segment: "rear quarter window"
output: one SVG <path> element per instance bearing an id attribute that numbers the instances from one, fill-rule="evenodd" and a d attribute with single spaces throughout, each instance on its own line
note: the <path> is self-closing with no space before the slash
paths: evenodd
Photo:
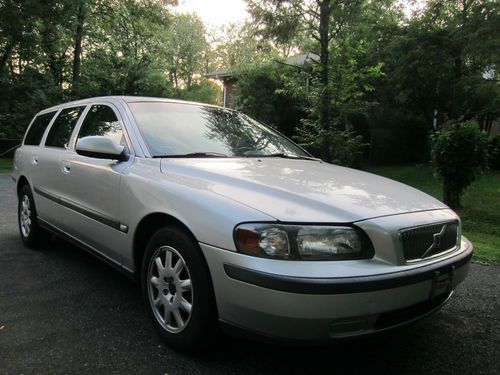
<path id="1" fill-rule="evenodd" d="M 51 112 L 36 116 L 32 124 L 27 133 L 24 141 L 24 145 L 39 145 L 45 131 L 50 122 L 55 115 L 56 111 Z"/>

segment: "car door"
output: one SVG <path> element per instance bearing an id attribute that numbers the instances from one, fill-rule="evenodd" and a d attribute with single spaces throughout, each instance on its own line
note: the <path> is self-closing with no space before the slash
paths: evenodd
<path id="1" fill-rule="evenodd" d="M 131 156 L 128 161 L 120 162 L 116 160 L 95 158 L 71 152 L 66 159 L 61 160 L 62 166 L 66 171 L 64 182 L 64 192 L 60 193 L 64 204 L 74 212 L 68 224 L 67 232 L 89 245 L 106 257 L 120 263 L 122 258 L 121 249 L 122 240 L 128 230 L 127 226 L 120 218 L 120 185 L 122 174 L 132 162 L 133 158 Z M 110 104 L 93 104 L 86 113 L 73 141 L 73 149 L 80 138 L 91 136 L 105 136 L 126 147 L 129 154 L 130 150 L 130 143 L 118 111 Z"/>
<path id="2" fill-rule="evenodd" d="M 51 211 L 58 208 L 55 202 L 46 198 L 37 193 L 47 184 L 46 173 L 49 167 L 48 160 L 45 156 L 43 146 L 43 142 L 47 131 L 54 121 L 57 110 L 37 115 L 34 119 L 28 130 L 23 142 L 23 146 L 18 153 L 18 158 L 23 162 L 23 170 L 29 180 L 35 201 L 37 211 L 37 215 L 41 218 L 46 218 Z"/>
<path id="3" fill-rule="evenodd" d="M 38 213 L 41 219 L 55 226 L 59 229 L 65 230 L 68 222 L 68 216 L 73 214 L 64 203 L 61 199 L 67 189 L 65 175 L 69 173 L 63 162 L 71 155 L 72 151 L 70 145 L 71 136 L 86 106 L 75 106 L 62 109 L 52 123 L 45 138 L 43 145 L 39 152 L 39 171 L 34 186 L 35 193 L 42 198 L 40 199 L 47 208 Z"/>

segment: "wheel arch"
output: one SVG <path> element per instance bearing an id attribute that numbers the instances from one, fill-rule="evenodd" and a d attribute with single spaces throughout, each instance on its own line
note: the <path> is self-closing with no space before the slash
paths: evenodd
<path id="1" fill-rule="evenodd" d="M 139 222 L 134 233 L 133 246 L 133 258 L 135 269 L 135 278 L 137 281 L 141 280 L 142 264 L 144 253 L 149 240 L 154 233 L 161 228 L 167 226 L 174 226 L 184 231 L 193 241 L 201 256 L 210 281 L 210 290 L 215 308 L 215 313 L 218 317 L 218 310 L 213 283 L 212 277 L 209 266 L 196 238 L 188 226 L 174 216 L 160 212 L 155 212 L 147 215 Z"/>
<path id="2" fill-rule="evenodd" d="M 31 188 L 30 184 L 27 178 L 23 175 L 21 175 L 18 179 L 16 189 L 17 195 L 18 197 L 23 186 L 27 185 L 30 186 L 30 190 Z"/>
<path id="3" fill-rule="evenodd" d="M 171 215 L 160 212 L 154 212 L 156 213 L 151 213 L 142 218 L 136 228 L 133 240 L 133 258 L 136 275 L 140 278 L 141 267 L 143 255 L 150 238 L 157 230 L 165 226 L 174 226 L 184 231 L 193 241 L 195 243 L 204 259 L 204 257 L 199 248 L 198 241 L 190 229 L 182 221 Z"/>

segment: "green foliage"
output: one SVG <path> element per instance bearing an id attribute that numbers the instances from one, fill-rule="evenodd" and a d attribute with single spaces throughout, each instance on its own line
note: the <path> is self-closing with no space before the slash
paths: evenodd
<path id="1" fill-rule="evenodd" d="M 20 138 L 33 113 L 40 109 L 60 102 L 84 97 L 114 94 L 164 96 L 221 104 L 221 92 L 205 78 L 208 71 L 230 69 L 238 77 L 236 105 L 240 109 L 292 137 L 326 160 L 355 165 L 360 152 L 388 162 L 423 161 L 429 159 L 428 133 L 437 130 L 451 119 L 455 122 L 474 120 L 488 133 L 500 113 L 500 86 L 497 81 L 500 62 L 500 13 L 494 0 L 428 0 L 423 10 L 408 18 L 403 11 L 407 3 L 396 0 L 247 0 L 251 20 L 242 25 L 228 25 L 214 32 L 208 32 L 198 16 L 173 12 L 171 7 L 176 0 L 0 0 L 0 136 Z M 283 63 L 286 57 L 302 52 L 312 52 L 320 56 L 319 61 L 301 67 L 286 67 Z M 370 152 L 362 145 L 373 140 L 375 148 Z"/>
<path id="2" fill-rule="evenodd" d="M 179 98 L 184 100 L 200 102 L 217 105 L 222 105 L 221 101 L 220 90 L 213 82 L 208 81 L 198 84 L 193 84 L 188 88 L 180 92 Z"/>
<path id="3" fill-rule="evenodd" d="M 32 116 L 39 110 L 60 102 L 85 97 L 107 95 L 134 95 L 180 97 L 214 103 L 220 94 L 207 81 L 205 77 L 208 67 L 207 59 L 210 48 L 206 40 L 206 33 L 202 21 L 194 15 L 174 14 L 166 5 L 177 2 L 160 0 L 32 0 L 28 1 L 10 0 L 0 2 L 0 136 L 20 139 Z"/>
<path id="4" fill-rule="evenodd" d="M 205 74 L 209 72 L 205 69 L 205 55 L 207 54 L 208 44 L 204 34 L 206 34 L 204 25 L 200 18 L 192 14 L 180 14 L 175 16 L 167 30 L 163 33 L 164 43 L 164 53 L 166 65 L 171 83 L 176 89 L 184 87 L 190 88 L 193 83 L 196 74 Z"/>
<path id="5" fill-rule="evenodd" d="M 425 120 L 429 129 L 433 128 L 436 110 L 437 129 L 449 120 L 460 121 L 475 119 L 483 123 L 489 115 L 498 116 L 498 102 L 500 95 L 496 81 L 498 66 L 500 59 L 500 39 L 497 31 L 500 27 L 500 14 L 494 1 L 469 0 L 465 1 L 445 0 L 429 0 L 424 10 L 409 20 L 408 24 L 397 29 L 388 40 L 386 46 L 377 53 L 377 57 L 386 60 L 387 79 L 383 82 L 383 90 L 378 87 L 380 93 L 385 94 L 379 101 L 409 111 Z M 485 71 L 494 75 L 489 81 L 484 78 Z"/>
<path id="6" fill-rule="evenodd" d="M 318 83 L 317 76 L 319 67 L 315 65 L 298 73 L 288 75 L 284 92 L 295 98 L 301 98 L 302 109 L 307 115 L 296 128 L 295 139 L 303 146 L 313 153 L 335 163 L 349 166 L 358 165 L 368 145 L 368 140 L 354 130 L 353 119 L 365 113 L 376 104 L 368 96 L 374 90 L 373 81 L 382 76 L 382 64 L 370 65 L 363 64 L 363 58 L 368 52 L 366 45 L 362 42 L 355 43 L 351 35 L 344 34 L 337 42 L 330 54 L 329 73 L 330 79 L 326 88 Z M 323 90 L 329 90 L 329 122 L 326 128 L 320 121 L 320 106 Z"/>
<path id="7" fill-rule="evenodd" d="M 209 39 L 212 49 L 209 56 L 210 60 L 209 64 L 212 70 L 225 70 L 229 69 L 237 73 L 249 69 L 256 65 L 266 64 L 275 59 L 279 59 L 280 51 L 270 41 L 256 36 L 255 24 L 252 22 L 247 22 L 243 24 L 238 24 L 232 23 L 222 27 L 217 33 L 213 32 L 209 34 Z"/>
<path id="8" fill-rule="evenodd" d="M 493 169 L 500 170 L 500 136 L 493 136 L 495 137 L 491 137 L 490 141 L 489 150 L 489 167 Z"/>
<path id="9" fill-rule="evenodd" d="M 285 89 L 285 81 L 291 73 L 286 66 L 273 62 L 265 64 L 253 64 L 245 66 L 241 66 L 234 72 L 237 78 L 237 82 L 235 90 L 234 106 L 252 117 L 272 126 L 287 136 L 292 136 L 295 127 L 300 124 L 300 119 L 305 114 L 299 109 L 302 105 L 300 98 L 289 96 Z"/>
<path id="10" fill-rule="evenodd" d="M 0 158 L 0 173 L 11 173 L 12 169 L 12 159 L 8 159 Z"/>
<path id="11" fill-rule="evenodd" d="M 432 159 L 434 167 L 437 173 L 443 180 L 443 194 L 444 200 L 450 207 L 455 208 L 460 207 L 460 197 L 465 190 L 477 177 L 484 170 L 488 167 L 489 147 L 489 138 L 484 132 L 480 131 L 477 124 L 473 122 L 463 122 L 455 125 L 448 129 L 444 129 L 435 133 L 432 137 Z"/>
<path id="12" fill-rule="evenodd" d="M 15 77 L 15 80 L 2 83 L 2 90 L 0 90 L 0 137 L 15 139 L 19 139 L 21 134 L 23 134 L 26 127 L 29 123 L 33 114 L 62 100 L 62 96 L 60 90 L 54 85 L 50 76 L 41 73 L 34 69 L 28 67 Z"/>
<path id="13" fill-rule="evenodd" d="M 370 145 L 364 141 L 362 136 L 351 130 L 343 130 L 333 129 L 326 131 L 319 126 L 317 122 L 304 120 L 301 126 L 297 128 L 297 134 L 295 138 L 299 141 L 299 144 L 308 150 L 314 155 L 321 155 L 326 148 L 331 156 L 330 162 L 341 165 L 352 167 L 359 167 L 364 153 L 365 148 Z"/>

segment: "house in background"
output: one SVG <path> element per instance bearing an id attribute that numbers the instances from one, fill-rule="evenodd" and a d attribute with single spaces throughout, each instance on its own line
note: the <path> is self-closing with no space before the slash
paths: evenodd
<path id="1" fill-rule="evenodd" d="M 232 108 L 233 101 L 237 79 L 231 70 L 212 71 L 206 75 L 207 78 L 218 81 L 222 84 L 223 90 L 223 107 L 227 107 Z M 301 69 L 315 62 L 319 62 L 320 57 L 316 54 L 309 52 L 300 54 L 289 57 L 283 61 L 274 61 L 277 63 Z"/>
<path id="2" fill-rule="evenodd" d="M 218 81 L 222 83 L 223 91 L 223 107 L 230 107 L 231 109 L 234 95 L 234 87 L 237 80 L 233 74 L 230 70 L 221 70 L 217 71 L 211 72 L 206 75 L 207 78 L 212 79 Z"/>

